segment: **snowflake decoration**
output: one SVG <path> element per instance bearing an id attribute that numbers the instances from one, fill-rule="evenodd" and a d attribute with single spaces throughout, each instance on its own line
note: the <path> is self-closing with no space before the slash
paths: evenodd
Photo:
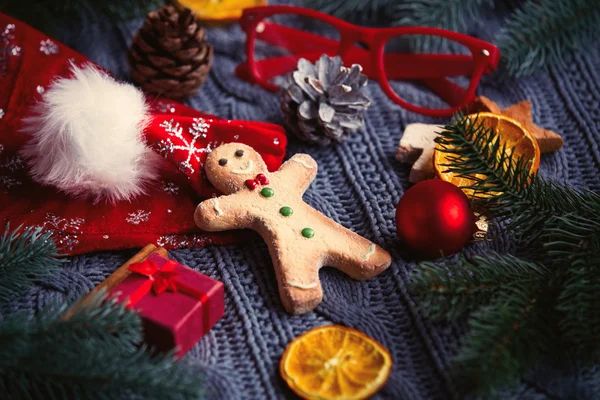
<path id="1" fill-rule="evenodd" d="M 209 244 L 213 244 L 213 240 L 205 236 L 194 234 L 191 241 L 194 248 L 195 247 L 200 247 L 202 248 Z"/>
<path id="2" fill-rule="evenodd" d="M 129 213 L 127 219 L 126 217 L 126 222 L 130 223 L 134 225 L 138 225 L 143 222 L 147 222 L 149 219 L 151 212 L 149 212 L 142 210 L 137 210 L 136 212 L 130 213 Z"/>
<path id="3" fill-rule="evenodd" d="M 40 51 L 42 52 L 46 55 L 58 54 L 59 52 L 59 48 L 52 40 L 48 39 L 40 41 Z"/>
<path id="4" fill-rule="evenodd" d="M 24 162 L 18 155 L 4 160 L 0 160 L 0 170 L 7 170 L 13 172 L 24 167 Z M 22 182 L 10 176 L 4 175 L 0 175 L 0 185 L 5 191 L 15 186 L 21 185 Z M 0 156 L 4 150 L 4 146 L 0 143 Z"/>
<path id="5" fill-rule="evenodd" d="M 171 249 L 179 249 L 187 246 L 187 239 L 182 239 L 184 240 L 179 239 L 178 235 L 172 234 L 164 235 L 158 238 L 156 242 L 158 246 L 163 247 L 167 247 Z"/>
<path id="6" fill-rule="evenodd" d="M 2 119 L 4 117 L 5 113 L 3 109 L 0 109 L 0 119 Z"/>
<path id="7" fill-rule="evenodd" d="M 193 234 L 191 238 L 186 235 L 181 236 L 174 234 L 167 234 L 169 235 L 164 235 L 158 238 L 156 242 L 157 246 L 164 247 L 170 249 L 177 249 L 193 247 L 204 247 L 208 244 L 212 244 L 212 240 L 206 237 L 201 235 Z"/>
<path id="8" fill-rule="evenodd" d="M 58 247 L 73 251 L 74 247 L 79 243 L 79 236 L 83 233 L 81 230 L 81 225 L 86 221 L 82 218 L 73 218 L 69 219 L 63 218 L 52 213 L 46 213 L 45 221 L 41 227 L 44 232 L 50 232 Z"/>
<path id="9" fill-rule="evenodd" d="M 4 31 L 2 35 L 1 34 L 2 39 L 14 39 L 15 24 L 7 24 Z"/>
<path id="10" fill-rule="evenodd" d="M 179 191 L 179 187 L 173 182 L 163 182 L 163 188 L 164 192 L 170 195 L 177 195 Z"/>
<path id="11" fill-rule="evenodd" d="M 13 178 L 8 176 L 4 176 L 0 175 L 0 187 L 4 188 L 6 190 L 10 189 L 12 187 L 17 186 L 22 184 L 23 183 Z"/>
<path id="12" fill-rule="evenodd" d="M 0 168 L 4 168 L 7 169 L 12 172 L 24 168 L 24 162 L 19 156 L 16 156 L 8 158 L 6 160 L 1 163 L 0 164 Z"/>
<path id="13" fill-rule="evenodd" d="M 176 110 L 173 104 L 166 102 L 162 101 L 158 101 L 155 105 L 154 107 L 157 112 L 164 113 L 175 113 Z"/>
<path id="14" fill-rule="evenodd" d="M 14 39 L 15 24 L 7 24 L 4 30 L 0 36 L 0 76 L 5 75 L 6 73 L 8 61 L 8 57 L 11 56 L 17 57 L 21 55 L 21 47 L 20 47 L 11 43 Z"/>
<path id="15" fill-rule="evenodd" d="M 193 160 L 199 163 L 200 159 L 198 154 L 205 153 L 212 151 L 209 146 L 205 148 L 200 148 L 196 147 L 197 140 L 206 138 L 208 130 L 210 127 L 209 121 L 202 118 L 194 118 L 192 125 L 188 131 L 191 136 L 191 140 L 183 136 L 183 129 L 179 123 L 174 123 L 174 120 L 164 121 L 159 126 L 165 128 L 166 133 L 171 137 L 165 140 L 161 140 L 158 144 L 159 151 L 165 158 L 171 155 L 177 150 L 187 153 L 185 160 L 178 163 L 179 169 L 185 174 L 193 174 L 195 170 L 191 162 Z M 179 139 L 180 144 L 174 144 L 172 137 Z"/>

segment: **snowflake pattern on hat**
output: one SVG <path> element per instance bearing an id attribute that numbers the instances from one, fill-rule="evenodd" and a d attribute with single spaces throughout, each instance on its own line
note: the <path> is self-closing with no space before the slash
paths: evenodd
<path id="1" fill-rule="evenodd" d="M 53 213 L 47 213 L 45 216 L 45 220 L 41 226 L 35 226 L 45 233 L 49 233 L 56 244 L 58 249 L 62 250 L 73 251 L 75 247 L 79 242 L 79 237 L 82 233 L 81 227 L 86 221 L 82 218 L 64 218 Z"/>
<path id="2" fill-rule="evenodd" d="M 239 240 L 236 234 L 213 234 L 199 231 L 191 217 L 199 198 L 209 198 L 215 189 L 208 184 L 202 171 L 204 158 L 219 144 L 238 140 L 249 145 L 263 144 L 261 152 L 266 157 L 271 168 L 279 168 L 285 153 L 285 134 L 281 126 L 259 122 L 224 120 L 170 100 L 139 97 L 145 102 L 148 121 L 144 121 L 144 138 L 149 149 L 156 151 L 159 142 L 172 153 L 165 158 L 175 167 L 163 163 L 157 184 L 148 184 L 143 194 L 127 202 L 94 202 L 85 197 L 73 198 L 53 185 L 42 185 L 31 178 L 30 167 L 20 156 L 20 150 L 30 138 L 19 131 L 22 119 L 32 114 L 29 110 L 53 92 L 53 83 L 60 79 L 76 79 L 71 72 L 73 64 L 81 69 L 95 66 L 92 62 L 56 40 L 0 12 L 0 90 L 9 100 L 0 106 L 0 203 L 10 207 L 0 207 L 0 220 L 15 226 L 20 225 L 34 227 L 51 233 L 62 254 L 71 255 L 96 251 L 135 248 L 159 241 L 167 248 L 178 248 L 203 245 L 207 243 L 225 244 Z M 168 133 L 159 123 L 172 120 L 173 129 L 179 123 L 181 137 Z M 275 137 L 282 143 L 273 147 Z M 9 104 L 19 104 L 23 106 L 10 108 Z M 187 182 L 180 175 L 184 169 Z M 22 78 L 27 70 L 27 79 L 14 79 Z M 194 172 L 190 172 L 186 159 Z"/>
<path id="3" fill-rule="evenodd" d="M 195 173 L 198 167 L 194 165 L 201 162 L 199 155 L 201 153 L 208 153 L 213 149 L 210 142 L 207 147 L 197 147 L 196 144 L 199 139 L 205 139 L 212 120 L 207 120 L 203 118 L 194 118 L 191 126 L 188 130 L 191 137 L 183 135 L 183 129 L 178 122 L 176 124 L 172 118 L 170 121 L 163 121 L 159 126 L 164 128 L 169 137 L 160 141 L 157 145 L 160 153 L 166 158 L 173 156 L 176 151 L 181 151 L 185 157 L 184 161 L 177 162 L 179 169 L 186 175 Z"/>
<path id="4" fill-rule="evenodd" d="M 137 210 L 136 212 L 130 213 L 129 213 L 127 218 L 126 219 L 127 222 L 134 225 L 138 225 L 141 223 L 146 222 L 149 220 L 151 212 L 142 210 Z"/>
<path id="5" fill-rule="evenodd" d="M 5 28 L 0 36 L 0 76 L 5 75 L 7 70 L 8 58 L 10 56 L 17 57 L 21 55 L 22 51 L 21 47 L 17 45 L 13 44 L 14 37 L 14 33 L 16 28 L 14 24 L 7 24 Z M 2 111 L 2 115 L 5 113 L 1 110 Z"/>
<path id="6" fill-rule="evenodd" d="M 41 40 L 39 50 L 46 55 L 51 55 L 58 54 L 59 52 L 59 48 L 51 39 Z"/>

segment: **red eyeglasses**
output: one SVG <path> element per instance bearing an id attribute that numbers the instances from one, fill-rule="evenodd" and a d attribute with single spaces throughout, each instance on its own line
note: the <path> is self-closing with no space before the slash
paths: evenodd
<path id="1" fill-rule="evenodd" d="M 366 76 L 378 82 L 387 96 L 397 104 L 409 110 L 429 116 L 449 116 L 461 110 L 475 98 L 475 91 L 483 74 L 488 74 L 496 68 L 501 53 L 494 45 L 466 35 L 442 29 L 419 27 L 373 28 L 361 27 L 313 10 L 289 6 L 265 6 L 245 9 L 239 23 L 247 35 L 246 44 L 247 61 L 236 68 L 236 74 L 241 78 L 257 84 L 270 91 L 279 91 L 282 76 L 296 69 L 298 60 L 304 58 L 314 63 L 322 54 L 341 56 L 345 65 L 360 64 Z"/>

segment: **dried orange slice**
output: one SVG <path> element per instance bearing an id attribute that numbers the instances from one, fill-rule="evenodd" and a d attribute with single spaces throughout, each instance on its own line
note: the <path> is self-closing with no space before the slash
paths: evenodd
<path id="1" fill-rule="evenodd" d="M 493 128 L 496 133 L 500 136 L 501 144 L 506 144 L 506 153 L 513 155 L 513 160 L 523 157 L 527 162 L 530 174 L 534 174 L 538 170 L 540 161 L 540 150 L 537 141 L 528 129 L 517 121 L 503 115 L 486 112 L 468 115 L 464 117 L 473 120 L 478 124 L 482 123 L 485 128 Z M 472 197 L 475 191 L 463 187 L 466 186 L 474 185 L 475 181 L 471 179 L 459 176 L 455 173 L 447 171 L 448 165 L 453 163 L 448 158 L 449 154 L 438 150 L 439 144 L 434 153 L 434 166 L 437 176 L 443 180 L 462 188 L 463 192 L 468 196 Z M 498 195 L 500 193 L 487 193 L 486 195 L 478 194 L 481 197 Z M 477 174 L 476 178 L 485 178 L 485 175 Z"/>
<path id="2" fill-rule="evenodd" d="M 298 337 L 289 344 L 281 359 L 280 366 L 280 372 L 283 378 L 294 392 L 304 399 L 318 399 L 322 400 L 333 399 L 347 400 L 364 399 L 371 396 L 384 385 L 388 378 L 392 367 L 392 361 L 389 353 L 382 345 L 359 331 L 339 325 L 330 325 L 313 329 Z"/>
<path id="3" fill-rule="evenodd" d="M 241 17 L 243 9 L 258 6 L 263 6 L 267 4 L 267 0 L 175 0 L 180 6 L 191 9 L 194 13 L 197 19 L 204 21 L 215 22 L 232 22 L 237 20 Z"/>

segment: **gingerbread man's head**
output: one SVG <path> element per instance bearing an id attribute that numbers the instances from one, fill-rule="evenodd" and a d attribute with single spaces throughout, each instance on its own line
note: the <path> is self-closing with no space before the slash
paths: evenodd
<path id="1" fill-rule="evenodd" d="M 232 194 L 244 188 L 244 181 L 255 178 L 257 174 L 264 174 L 268 173 L 267 167 L 260 154 L 251 147 L 247 145 L 239 143 L 229 143 L 220 146 L 213 150 L 208 156 L 205 163 L 205 167 L 206 175 L 210 182 L 223 194 Z"/>

